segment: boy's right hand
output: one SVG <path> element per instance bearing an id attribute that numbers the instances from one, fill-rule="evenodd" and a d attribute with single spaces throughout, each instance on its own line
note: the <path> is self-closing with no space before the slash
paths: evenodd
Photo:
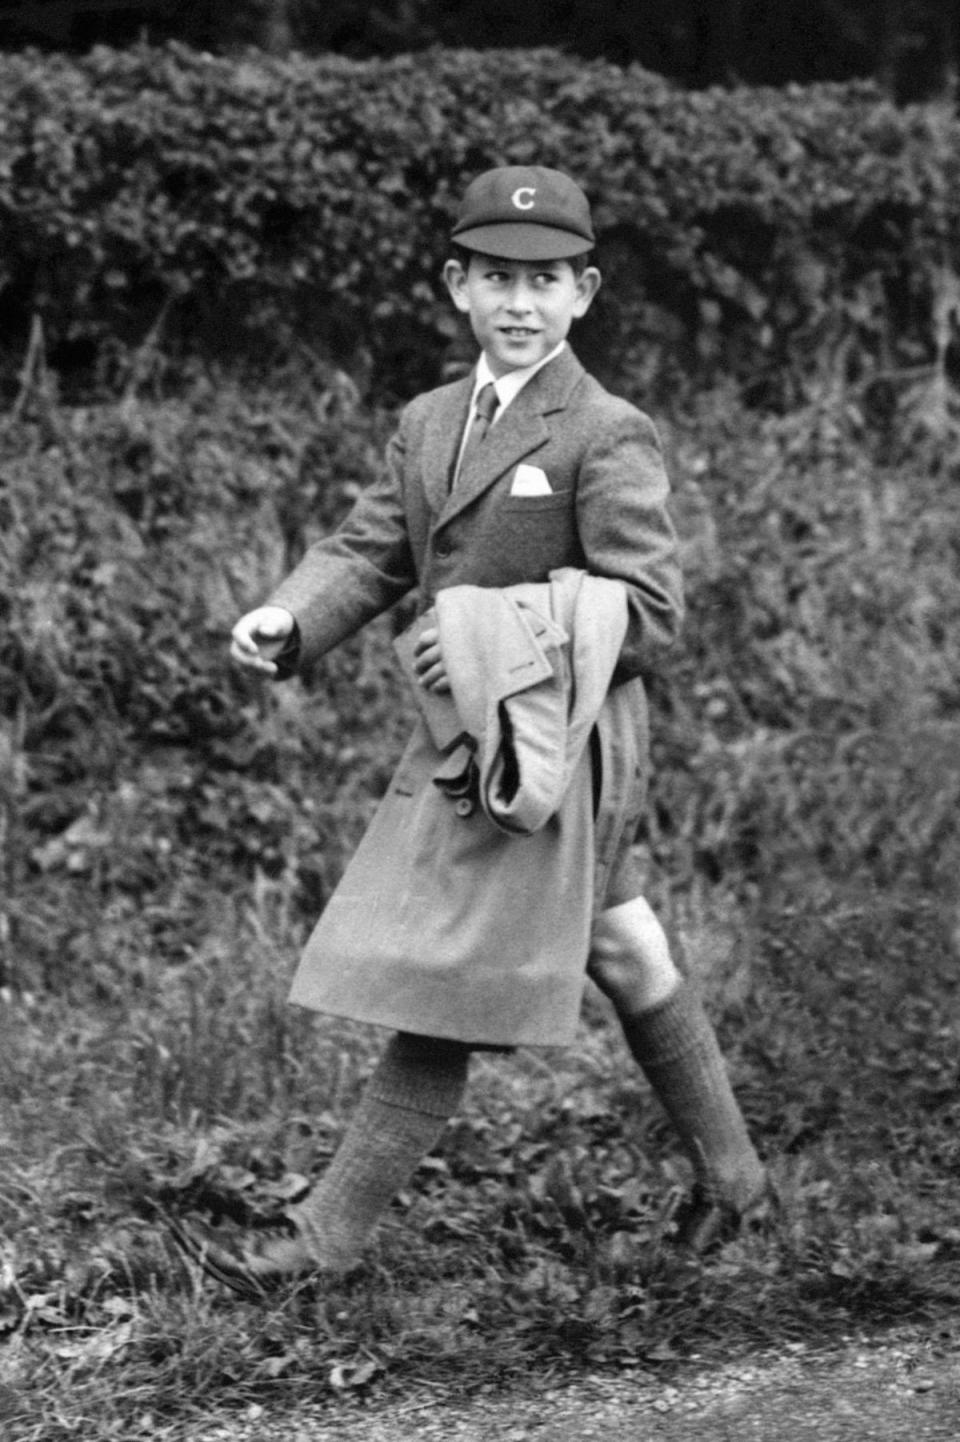
<path id="1" fill-rule="evenodd" d="M 295 617 L 284 608 L 273 606 L 261 606 L 244 615 L 233 628 L 230 651 L 231 658 L 242 665 L 274 676 L 277 672 L 276 657 L 282 652 L 293 631 Z"/>

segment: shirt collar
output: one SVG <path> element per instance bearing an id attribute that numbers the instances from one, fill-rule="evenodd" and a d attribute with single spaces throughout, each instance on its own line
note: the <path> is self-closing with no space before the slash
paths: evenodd
<path id="1" fill-rule="evenodd" d="M 494 377 L 487 360 L 486 354 L 482 352 L 478 362 L 473 393 L 474 401 L 479 390 L 486 384 L 492 382 L 496 388 L 499 404 L 497 416 L 512 402 L 534 375 L 562 352 L 567 344 L 564 339 L 545 357 L 531 366 L 510 371 L 498 378 Z"/>

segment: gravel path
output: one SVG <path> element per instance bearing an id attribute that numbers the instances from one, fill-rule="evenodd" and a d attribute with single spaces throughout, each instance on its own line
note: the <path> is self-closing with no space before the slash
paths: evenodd
<path id="1" fill-rule="evenodd" d="M 607 1442 L 626 1437 L 651 1442 L 906 1442 L 957 1442 L 960 1437 L 960 1336 L 913 1329 L 878 1339 L 846 1339 L 842 1346 L 818 1350 L 801 1343 L 734 1363 L 697 1370 L 696 1362 L 667 1382 L 641 1372 L 587 1377 L 564 1385 L 459 1399 L 452 1393 L 422 1393 L 400 1402 L 338 1405 L 327 1409 L 274 1414 L 258 1406 L 237 1417 L 199 1420 L 183 1433 L 184 1442 L 421 1442 Z"/>

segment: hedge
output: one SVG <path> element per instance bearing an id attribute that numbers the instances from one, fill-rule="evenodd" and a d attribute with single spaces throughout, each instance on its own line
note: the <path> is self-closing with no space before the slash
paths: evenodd
<path id="1" fill-rule="evenodd" d="M 593 200 L 608 286 L 584 344 L 608 371 L 635 371 L 645 359 L 701 371 L 735 366 L 745 375 L 802 367 L 843 330 L 869 358 L 929 357 L 939 280 L 960 236 L 960 126 L 930 106 L 898 109 L 867 84 L 685 93 L 643 70 L 575 59 L 551 51 L 429 52 L 382 61 L 246 55 L 223 59 L 174 46 L 95 51 L 83 58 L 0 55 L 0 328 L 11 350 L 23 344 L 32 316 L 40 316 L 54 362 L 69 368 L 138 345 L 162 323 L 165 347 L 185 353 L 258 353 L 307 341 L 365 379 L 406 394 L 435 376 L 455 327 L 437 281 L 457 196 L 470 175 L 497 163 L 541 162 L 566 168 L 581 180 Z"/>

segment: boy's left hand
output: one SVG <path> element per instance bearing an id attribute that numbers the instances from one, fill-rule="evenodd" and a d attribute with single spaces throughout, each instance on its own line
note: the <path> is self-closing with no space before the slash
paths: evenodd
<path id="1" fill-rule="evenodd" d="M 449 694 L 451 689 L 443 661 L 438 628 L 427 628 L 419 637 L 414 648 L 414 669 L 420 683 L 424 688 L 439 694 Z"/>

